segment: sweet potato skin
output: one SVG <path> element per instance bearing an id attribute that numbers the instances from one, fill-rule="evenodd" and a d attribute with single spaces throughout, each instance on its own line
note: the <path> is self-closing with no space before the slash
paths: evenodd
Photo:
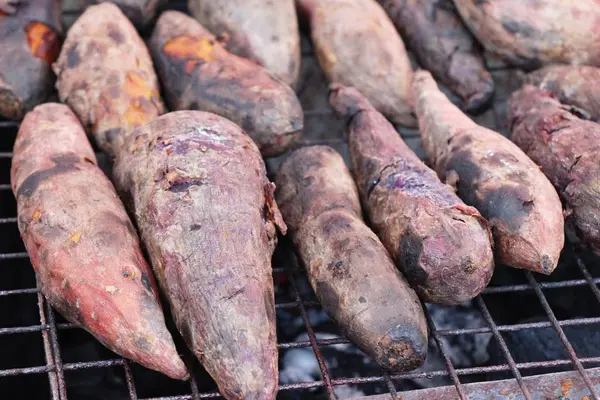
<path id="1" fill-rule="evenodd" d="M 399 31 L 406 44 L 415 54 L 421 66 L 431 71 L 434 76 L 461 98 L 463 110 L 475 112 L 483 111 L 490 104 L 494 91 L 494 81 L 485 66 L 479 45 L 461 21 L 451 0 L 379 0 Z"/>
<path id="2" fill-rule="evenodd" d="M 580 0 L 576 1 L 550 0 L 532 0 L 525 3 L 521 0 L 453 0 L 467 26 L 487 50 L 497 54 L 515 66 L 530 69 L 538 68 L 542 65 L 553 63 L 584 64 L 600 66 L 600 48 L 596 45 L 600 40 L 600 0 Z"/>
<path id="3" fill-rule="evenodd" d="M 422 163 L 403 141 L 390 123 L 367 102 L 355 89 L 333 86 L 330 95 L 330 102 L 335 110 L 349 119 L 348 130 L 351 163 L 362 201 L 372 226 L 386 248 L 411 285 L 425 301 L 447 305 L 459 304 L 476 296 L 488 283 L 492 276 L 494 265 L 490 232 L 486 222 L 475 209 L 464 204 L 454 193 L 450 187 L 440 182 L 435 173 Z"/>
<path id="4" fill-rule="evenodd" d="M 600 93 L 597 89 L 600 85 L 600 68 L 589 66 L 565 65 L 553 65 L 542 68 L 527 75 L 526 81 L 531 84 L 540 88 L 545 89 L 555 94 L 562 103 L 576 106 L 587 112 L 592 119 L 600 122 Z"/>
<path id="5" fill-rule="evenodd" d="M 251 60 L 263 66 L 290 86 L 295 87 L 299 76 L 300 68 L 300 40 L 298 24 L 293 0 L 188 0 L 188 6 L 192 14 L 198 21 L 215 35 L 227 37 L 226 46 L 227 50 L 237 55 Z"/>
<path id="6" fill-rule="evenodd" d="M 494 237 L 496 257 L 499 262 L 511 266 L 549 274 L 555 269 L 564 243 L 564 224 L 560 200 L 552 185 L 535 164 L 512 142 L 499 134 L 478 125 L 456 108 L 438 88 L 430 73 L 418 70 L 415 74 L 414 91 L 417 103 L 416 107 L 424 147 L 431 162 L 441 179 L 456 187 L 458 195 L 468 204 L 477 208 L 490 223 Z"/>
<path id="7" fill-rule="evenodd" d="M 113 156 L 121 143 L 121 136 L 138 126 L 148 122 L 163 113 L 164 108 L 159 92 L 158 83 L 149 52 L 132 24 L 114 4 L 106 2 L 88 8 L 75 22 L 70 29 L 59 57 L 53 67 L 57 77 L 57 88 L 61 101 L 69 105 L 78 117 L 88 132 L 93 135 L 99 147 L 105 152 Z"/>
<path id="8" fill-rule="evenodd" d="M 117 5 L 130 21 L 135 25 L 138 30 L 143 30 L 147 28 L 157 15 L 159 8 L 167 3 L 167 0 L 89 0 L 91 3 L 96 4 L 101 3 L 106 1 Z"/>
<path id="9" fill-rule="evenodd" d="M 543 172 L 552 182 L 565 202 L 566 214 L 582 240 L 586 244 L 595 252 L 600 254 L 600 125 L 578 118 L 578 111 L 562 104 L 549 92 L 526 84 L 522 89 L 511 96 L 509 103 L 509 119 L 512 130 L 511 138 L 536 164 L 540 165 Z"/>
<path id="10" fill-rule="evenodd" d="M 126 137 L 123 151 L 117 158 L 114 168 L 115 184 L 129 201 L 162 289 L 168 299 L 178 328 L 188 345 L 217 383 L 222 394 L 229 399 L 274 399 L 278 382 L 273 282 L 271 272 L 271 256 L 277 240 L 276 227 L 285 232 L 285 226 L 273 197 L 274 185 L 268 181 L 263 161 L 255 144 L 237 125 L 217 115 L 198 111 L 177 111 L 165 115 L 139 128 Z"/>
<path id="11" fill-rule="evenodd" d="M 4 10 L 0 10 L 0 39 L 2 46 L 0 53 L 0 117 L 16 120 L 22 119 L 25 113 L 31 110 L 37 105 L 45 101 L 50 95 L 55 78 L 52 72 L 51 65 L 59 54 L 62 30 L 61 23 L 61 2 L 57 0 L 32 0 L 27 2 L 21 1 L 15 1 L 11 8 L 6 6 Z"/>
<path id="12" fill-rule="evenodd" d="M 37 107 L 25 117 L 16 139 L 11 174 L 11 182 L 18 204 L 18 226 L 35 270 L 41 290 L 52 306 L 70 321 L 79 324 L 112 350 L 149 368 L 160 371 L 173 378 L 186 379 L 188 374 L 166 327 L 153 276 L 142 254 L 137 233 L 111 183 L 97 166 L 94 153 L 79 122 L 66 105 L 49 103 Z"/>
<path id="13" fill-rule="evenodd" d="M 395 123 L 407 126 L 417 126 L 410 91 L 413 71 L 401 38 L 383 9 L 375 0 L 356 1 L 352 0 L 297 0 L 297 5 L 310 23 L 311 35 L 315 53 L 324 72 L 329 81 L 355 87 L 368 99 L 375 108 Z"/>
<path id="14" fill-rule="evenodd" d="M 303 111 L 294 91 L 255 63 L 228 52 L 209 31 L 205 29 L 194 19 L 180 12 L 168 11 L 160 16 L 150 42 L 150 47 L 159 76 L 163 84 L 165 99 L 170 109 L 175 110 L 191 109 L 212 112 L 225 117 L 240 125 L 253 139 L 264 156 L 273 156 L 283 152 L 296 143 L 301 134 L 303 126 Z"/>
<path id="15" fill-rule="evenodd" d="M 423 363 L 427 352 L 427 327 L 422 308 L 416 295 L 394 265 L 387 252 L 377 237 L 362 221 L 358 192 L 350 174 L 341 156 L 330 147 L 314 146 L 296 150 L 283 163 L 277 175 L 276 184 L 278 188 L 276 197 L 300 258 L 306 268 L 311 285 L 326 311 L 338 325 L 343 333 L 384 368 L 394 371 L 404 371 L 416 368 Z"/>

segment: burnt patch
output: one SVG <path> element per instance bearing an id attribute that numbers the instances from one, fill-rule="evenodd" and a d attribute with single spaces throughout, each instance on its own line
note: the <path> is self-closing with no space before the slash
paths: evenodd
<path id="1" fill-rule="evenodd" d="M 474 205 L 477 201 L 476 193 L 474 189 L 482 175 L 482 170 L 474 161 L 473 156 L 470 151 L 465 149 L 457 151 L 451 157 L 446 165 L 445 171 L 445 175 L 448 176 L 452 170 L 458 174 L 459 179 L 456 185 L 459 197 L 467 204 Z"/>
<path id="2" fill-rule="evenodd" d="M 32 196 L 41 184 L 54 176 L 80 170 L 77 165 L 80 161 L 79 157 L 73 154 L 66 154 L 50 158 L 55 163 L 54 167 L 43 170 L 37 171 L 28 176 L 21 184 L 17 190 L 17 197 L 24 196 L 28 198 Z"/>
<path id="3" fill-rule="evenodd" d="M 195 223 L 190 226 L 190 231 L 197 231 L 201 229 L 201 224 L 197 223 Z"/>
<path id="4" fill-rule="evenodd" d="M 526 23 L 518 21 L 508 18 L 503 18 L 501 22 L 504 29 L 508 32 L 515 35 L 526 38 L 531 38 L 536 36 L 536 32 L 534 28 L 530 25 Z"/>
<path id="5" fill-rule="evenodd" d="M 533 208 L 533 202 L 529 190 L 520 184 L 519 186 L 503 186 L 496 189 L 486 191 L 480 203 L 476 205 L 484 217 L 490 221 L 492 225 L 497 224 L 493 220 L 498 220 L 502 221 L 502 225 L 510 232 L 517 232 L 521 226 L 523 221 L 531 212 Z"/>
<path id="6" fill-rule="evenodd" d="M 199 186 L 204 183 L 204 179 L 190 178 L 180 178 L 172 182 L 171 181 L 167 190 L 175 193 L 179 193 L 188 191 L 190 187 L 195 186 Z"/>
<path id="7" fill-rule="evenodd" d="M 337 279 L 349 277 L 350 275 L 347 265 L 341 260 L 335 260 L 327 264 L 327 269 L 332 273 L 333 277 Z"/>
<path id="8" fill-rule="evenodd" d="M 383 338 L 377 343 L 386 351 L 383 351 L 384 356 L 380 357 L 378 361 L 381 365 L 389 369 L 399 371 L 411 370 L 422 364 L 425 359 L 427 351 L 427 339 L 419 329 L 413 325 L 408 324 L 406 325 L 399 325 L 389 330 Z M 393 355 L 395 357 L 386 357 L 385 354 Z"/>
<path id="9" fill-rule="evenodd" d="M 80 64 L 81 60 L 80 56 L 79 56 L 77 44 L 75 44 L 68 49 L 67 54 L 67 68 L 74 68 L 76 67 Z"/>
<path id="10" fill-rule="evenodd" d="M 141 351 L 145 353 L 150 352 L 152 346 L 148 339 L 142 336 L 137 336 L 135 339 L 135 344 L 137 348 Z"/>
<path id="11" fill-rule="evenodd" d="M 153 287 L 150 278 L 146 272 L 142 272 L 141 275 L 141 281 L 143 285 L 148 291 L 153 293 Z"/>
<path id="12" fill-rule="evenodd" d="M 124 41 L 124 37 L 122 33 L 117 25 L 113 23 L 110 23 L 107 28 L 108 30 L 108 36 L 117 44 L 122 44 Z"/>
<path id="13" fill-rule="evenodd" d="M 428 273 L 424 270 L 420 264 L 420 258 L 423 251 L 423 238 L 412 232 L 409 232 L 400 239 L 400 263 L 404 273 L 411 284 L 421 286 L 427 282 L 428 278 Z"/>
<path id="14" fill-rule="evenodd" d="M 324 221 L 322 226 L 323 232 L 327 237 L 338 234 L 341 230 L 345 230 L 351 227 L 351 222 L 348 216 L 339 213 L 335 213 L 328 218 Z"/>

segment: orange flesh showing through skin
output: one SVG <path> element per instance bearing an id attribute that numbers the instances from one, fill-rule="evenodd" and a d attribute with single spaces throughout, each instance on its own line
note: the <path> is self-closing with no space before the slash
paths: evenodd
<path id="1" fill-rule="evenodd" d="M 148 123 L 155 115 L 146 113 L 141 103 L 144 99 L 149 101 L 154 97 L 158 97 L 158 93 L 151 86 L 140 74 L 131 71 L 126 74 L 125 91 L 131 99 L 130 103 L 124 117 L 126 123 L 132 127 L 136 127 Z"/>
<path id="2" fill-rule="evenodd" d="M 29 48 L 31 52 L 34 56 L 45 60 L 48 64 L 52 64 L 57 59 L 60 48 L 60 42 L 58 34 L 45 24 L 35 21 L 28 24 L 25 30 Z"/>
<path id="3" fill-rule="evenodd" d="M 163 47 L 163 52 L 176 60 L 186 61 L 185 69 L 186 73 L 190 73 L 196 65 L 202 62 L 209 62 L 215 60 L 215 41 L 213 38 L 204 36 L 196 37 L 183 35 L 175 37 L 167 41 Z"/>

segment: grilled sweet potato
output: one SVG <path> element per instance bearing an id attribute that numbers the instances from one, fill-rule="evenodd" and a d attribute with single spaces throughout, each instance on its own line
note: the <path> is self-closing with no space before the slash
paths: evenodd
<path id="1" fill-rule="evenodd" d="M 600 86 L 600 68 L 589 66 L 554 65 L 545 67 L 531 73 L 527 77 L 527 82 L 532 84 L 540 88 L 548 90 L 555 94 L 562 103 L 573 105 L 582 109 L 589 114 L 589 117 L 600 122 L 600 92 L 598 89 Z"/>
<path id="2" fill-rule="evenodd" d="M 425 301 L 447 305 L 458 304 L 474 297 L 485 287 L 491 278 L 494 264 L 490 233 L 486 222 L 475 209 L 464 204 L 454 193 L 450 187 L 440 182 L 437 176 L 410 150 L 390 123 L 355 89 L 333 86 L 330 95 L 330 103 L 337 112 L 347 118 L 351 162 L 362 201 L 372 226 L 393 258 L 412 286 Z"/>
<path id="3" fill-rule="evenodd" d="M 524 68 L 537 68 L 542 65 L 552 63 L 586 64 L 600 66 L 600 5 L 600 0 L 579 0 L 575 1 L 555 0 L 493 0 L 453 0 L 466 24 L 477 38 L 490 52 L 495 53 L 513 65 Z"/>
<path id="4" fill-rule="evenodd" d="M 116 5 L 109 3 L 104 3 L 88 8 L 75 22 L 70 29 L 59 57 L 53 68 L 58 77 L 57 87 L 61 101 L 69 105 L 85 127 L 93 136 L 101 149 L 112 156 L 120 146 L 122 133 L 126 132 L 155 118 L 162 113 L 164 108 L 159 94 L 158 83 L 153 67 L 149 52 L 133 26 Z"/>
<path id="5" fill-rule="evenodd" d="M 252 137 L 264 156 L 276 155 L 283 152 L 297 141 L 301 133 L 303 125 L 303 111 L 294 91 L 288 86 L 271 75 L 263 68 L 253 62 L 230 53 L 217 41 L 215 37 L 192 18 L 175 11 L 167 11 L 160 16 L 150 42 L 150 46 L 159 76 L 163 84 L 165 98 L 170 109 L 175 110 L 193 109 L 212 112 L 225 117 L 240 125 Z"/>
<path id="6" fill-rule="evenodd" d="M 509 119 L 512 129 L 511 139 L 535 162 L 541 166 L 542 170 L 553 183 L 564 201 L 566 208 L 566 214 L 573 224 L 582 241 L 589 245 L 596 253 L 600 254 L 600 125 L 593 122 L 580 119 L 577 110 L 561 104 L 548 91 L 527 85 L 511 96 L 509 103 Z"/>
<path id="7" fill-rule="evenodd" d="M 156 16 L 160 7 L 168 2 L 165 0 L 86 0 L 90 3 L 95 4 L 107 1 L 113 3 L 118 6 L 121 10 L 138 29 L 141 30 L 147 28 Z"/>
<path id="8" fill-rule="evenodd" d="M 217 115 L 198 111 L 177 111 L 163 116 L 137 129 L 125 138 L 125 145 L 114 166 L 116 186 L 130 199 L 135 216 L 160 284 L 168 299 L 178 328 L 189 346 L 218 384 L 222 394 L 229 399 L 274 399 L 278 382 L 273 282 L 271 274 L 271 256 L 277 240 L 276 227 L 285 232 L 285 226 L 273 197 L 274 185 L 268 181 L 263 161 L 255 144 L 237 125 Z"/>
<path id="9" fill-rule="evenodd" d="M 37 107 L 24 118 L 15 143 L 11 174 L 11 182 L 18 206 L 18 226 L 34 267 L 40 287 L 52 306 L 70 321 L 79 324 L 112 350 L 149 368 L 154 369 L 174 378 L 185 379 L 188 372 L 178 355 L 171 336 L 166 327 L 153 276 L 141 252 L 137 234 L 125 210 L 112 185 L 96 164 L 96 158 L 83 129 L 68 107 L 60 104 L 49 103 Z"/>
<path id="10" fill-rule="evenodd" d="M 61 23 L 61 2 L 57 0 L 40 0 L 18 1 L 5 2 L 0 10 L 0 117 L 18 120 L 22 119 L 25 113 L 49 98 L 55 78 L 52 72 L 51 65 L 58 55 L 60 49 Z"/>
<path id="11" fill-rule="evenodd" d="M 458 195 L 468 204 L 478 209 L 491 225 L 495 241 L 496 256 L 499 262 L 511 266 L 549 274 L 555 269 L 564 241 L 564 224 L 560 200 L 552 185 L 535 164 L 513 143 L 502 135 L 476 124 L 449 101 L 439 89 L 428 71 L 419 71 L 415 74 L 414 89 L 418 117 L 424 147 L 431 162 L 441 179 L 456 187 Z"/>
<path id="12" fill-rule="evenodd" d="M 311 285 L 326 311 L 338 325 L 344 334 L 383 367 L 395 371 L 411 370 L 422 364 L 427 352 L 427 327 L 422 308 L 416 295 L 394 265 L 387 252 L 377 237 L 362 221 L 360 201 L 356 187 L 342 157 L 331 148 L 323 146 L 301 148 L 291 154 L 282 165 L 277 175 L 277 200 L 284 218 L 288 222 L 291 235 L 299 256 L 306 268 Z"/>
<path id="13" fill-rule="evenodd" d="M 188 0 L 188 5 L 191 12 L 198 21 L 216 35 L 227 37 L 226 44 L 227 50 L 242 57 L 250 59 L 263 66 L 294 88 L 300 72 L 300 40 L 294 0 Z"/>
<path id="14" fill-rule="evenodd" d="M 486 69 L 479 46 L 471 34 L 462 23 L 451 0 L 379 0 L 399 31 L 409 48 L 413 51 L 421 65 L 432 72 L 435 77 L 461 98 L 462 102 L 462 108 L 467 111 L 478 112 L 486 108 L 489 104 L 494 92 L 494 83 L 490 74 Z"/>
<path id="15" fill-rule="evenodd" d="M 410 126 L 416 126 L 411 96 L 412 68 L 402 40 L 385 12 L 375 0 L 296 0 L 300 9 L 309 20 L 314 49 L 322 69 L 330 81 L 356 87 L 371 103 L 374 107 L 395 123 Z"/>

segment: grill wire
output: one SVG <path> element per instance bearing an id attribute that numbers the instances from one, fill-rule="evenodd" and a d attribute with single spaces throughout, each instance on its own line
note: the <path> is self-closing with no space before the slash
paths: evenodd
<path id="1" fill-rule="evenodd" d="M 400 398 L 394 382 L 406 379 L 448 377 L 455 388 L 455 397 L 465 400 L 468 396 L 460 377 L 504 371 L 509 372 L 517 383 L 523 397 L 528 400 L 534 398 L 521 372 L 556 367 L 570 367 L 580 376 L 593 399 L 600 400 L 599 396 L 590 377 L 586 367 L 600 362 L 600 357 L 578 358 L 562 327 L 600 324 L 600 317 L 593 317 L 558 320 L 548 302 L 546 293 L 554 293 L 560 289 L 589 287 L 598 303 L 588 305 L 595 309 L 600 308 L 600 277 L 593 277 L 574 245 L 568 243 L 582 278 L 557 281 L 539 282 L 531 272 L 521 271 L 527 283 L 487 287 L 481 294 L 488 296 L 502 296 L 524 292 L 534 292 L 548 320 L 539 322 L 499 325 L 494 320 L 482 295 L 475 297 L 474 303 L 487 323 L 487 327 L 463 329 L 438 329 L 426 307 L 424 307 L 431 336 L 445 363 L 445 369 L 433 371 L 388 374 L 382 371 L 379 375 L 343 377 L 333 377 L 326 364 L 322 351 L 322 347 L 350 343 L 346 338 L 317 339 L 306 309 L 320 306 L 318 302 L 303 297 L 298 283 L 305 273 L 292 254 L 285 266 L 273 265 L 273 275 L 283 274 L 290 283 L 292 301 L 277 303 L 275 309 L 296 310 L 301 315 L 309 340 L 278 343 L 279 350 L 298 348 L 312 348 L 323 378 L 315 381 L 280 385 L 280 391 L 304 391 L 310 399 L 309 389 L 322 387 L 330 399 L 335 399 L 334 386 L 351 384 L 384 383 L 392 399 Z M 20 289 L 0 290 L 0 299 L 36 295 L 40 324 L 15 327 L 0 327 L 0 336 L 41 332 L 46 364 L 20 368 L 0 369 L 0 380 L 16 376 L 38 374 L 47 374 L 51 400 L 67 400 L 65 371 L 86 370 L 114 367 L 122 367 L 130 400 L 189 400 L 221 398 L 218 392 L 200 392 L 193 373 L 189 385 L 188 394 L 163 397 L 139 398 L 130 362 L 117 356 L 107 360 L 79 362 L 62 362 L 58 333 L 79 328 L 76 324 L 57 322 L 55 314 L 37 287 Z M 551 327 L 560 339 L 569 358 L 543 361 L 515 362 L 501 333 Z M 455 367 L 441 338 L 490 333 L 499 346 L 506 362 L 498 365 L 464 368 Z M 28 260 L 27 252 L 0 252 L 0 282 L 9 271 L 11 260 Z M 346 145 L 343 138 L 304 139 L 302 145 L 327 144 L 335 147 Z M 307 125 L 333 113 L 329 108 L 304 111 Z M 0 137 L 14 135 L 18 128 L 18 124 L 10 121 L 0 121 Z M 0 228 L 17 223 L 17 217 L 12 216 L 0 218 Z M 9 183 L 0 182 L 0 195 L 6 200 L 11 189 Z M 12 152 L 0 152 L 0 162 L 8 167 Z M 81 10 L 65 11 L 65 18 L 75 18 Z M 185 6 L 178 2 L 171 2 L 170 9 L 185 10 Z M 400 132 L 405 139 L 411 139 L 417 136 L 414 132 Z M 312 57 L 312 52 L 303 50 L 303 62 Z"/>

